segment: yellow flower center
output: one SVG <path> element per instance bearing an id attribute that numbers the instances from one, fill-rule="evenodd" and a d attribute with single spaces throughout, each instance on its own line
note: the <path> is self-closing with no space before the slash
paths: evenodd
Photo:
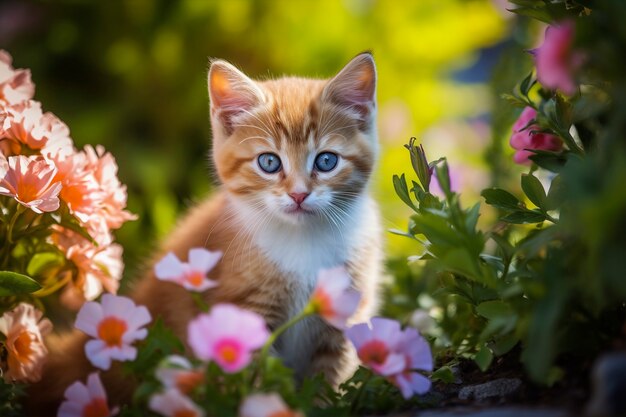
<path id="1" fill-rule="evenodd" d="M 105 399 L 103 398 L 94 398 L 90 403 L 85 406 L 82 413 L 82 417 L 109 417 L 110 411 Z"/>
<path id="2" fill-rule="evenodd" d="M 98 337 L 106 343 L 108 347 L 118 346 L 118 347 L 122 345 L 122 338 L 128 328 L 126 322 L 116 317 L 107 317 L 99 324 L 98 329 Z"/>

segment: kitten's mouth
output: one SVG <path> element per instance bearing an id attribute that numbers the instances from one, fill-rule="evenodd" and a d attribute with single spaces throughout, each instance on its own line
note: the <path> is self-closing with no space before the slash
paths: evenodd
<path id="1" fill-rule="evenodd" d="M 314 212 L 301 206 L 294 206 L 296 207 L 292 207 L 285 209 L 286 214 L 296 215 L 300 215 L 302 214 L 307 215 L 314 214 Z"/>

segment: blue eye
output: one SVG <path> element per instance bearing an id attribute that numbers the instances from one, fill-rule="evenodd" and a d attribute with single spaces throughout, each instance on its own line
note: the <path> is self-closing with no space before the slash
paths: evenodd
<path id="1" fill-rule="evenodd" d="M 281 167 L 281 161 L 278 155 L 271 153 L 264 153 L 258 156 L 258 164 L 261 169 L 267 173 L 275 173 L 279 171 Z"/>
<path id="2" fill-rule="evenodd" d="M 319 171 L 323 172 L 327 172 L 333 170 L 336 166 L 338 162 L 338 157 L 336 154 L 329 152 L 323 152 L 316 156 L 315 162 L 315 166 Z"/>

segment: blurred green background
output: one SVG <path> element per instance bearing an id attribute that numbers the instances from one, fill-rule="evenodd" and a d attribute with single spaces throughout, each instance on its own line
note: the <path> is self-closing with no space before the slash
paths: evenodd
<path id="1" fill-rule="evenodd" d="M 511 121 L 511 114 L 498 115 L 498 104 L 487 83 L 493 74 L 513 81 L 530 66 L 530 61 L 509 60 L 494 69 L 494 64 L 514 35 L 512 18 L 504 1 L 466 0 L 424 0 L 416 1 L 368 0 L 278 1 L 228 0 L 219 1 L 185 0 L 43 1 L 17 0 L 0 3 L 0 47 L 13 54 L 15 68 L 30 68 L 37 88 L 35 98 L 69 125 L 76 145 L 102 144 L 118 159 L 120 180 L 129 186 L 129 209 L 140 216 L 138 221 L 128 223 L 117 233 L 118 241 L 125 247 L 126 275 L 131 275 L 188 205 L 209 193 L 215 181 L 207 163 L 210 140 L 206 78 L 209 56 L 230 60 L 254 78 L 290 74 L 329 78 L 361 50 L 373 50 L 378 68 L 379 129 L 383 152 L 373 185 L 375 193 L 381 203 L 386 228 L 405 229 L 408 212 L 392 190 L 391 175 L 412 170 L 404 145 L 412 135 L 424 142 L 430 159 L 447 155 L 452 170 L 453 186 L 467 198 L 476 201 L 481 189 L 506 174 L 497 165 L 512 153 L 505 146 L 508 132 L 490 129 L 489 117 L 504 118 L 505 126 Z M 404 257 L 410 253 L 411 240 L 387 234 L 389 257 Z M 495 103 L 495 114 L 488 116 Z"/>

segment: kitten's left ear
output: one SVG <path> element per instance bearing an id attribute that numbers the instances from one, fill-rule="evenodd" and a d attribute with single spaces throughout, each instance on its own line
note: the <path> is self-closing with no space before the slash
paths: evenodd
<path id="1" fill-rule="evenodd" d="M 233 127 L 233 119 L 240 114 L 250 111 L 264 101 L 264 94 L 255 82 L 228 62 L 221 60 L 214 60 L 211 64 L 208 76 L 208 84 L 211 106 L 211 114 L 217 118 L 229 135 L 232 131 Z"/>
<path id="2" fill-rule="evenodd" d="M 354 58 L 333 78 L 329 82 L 324 89 L 322 96 L 322 100 L 328 100 L 336 104 L 347 108 L 355 112 L 358 118 L 365 121 L 371 116 L 375 108 L 376 78 L 376 69 L 372 53 L 366 52 L 358 55 Z"/>

